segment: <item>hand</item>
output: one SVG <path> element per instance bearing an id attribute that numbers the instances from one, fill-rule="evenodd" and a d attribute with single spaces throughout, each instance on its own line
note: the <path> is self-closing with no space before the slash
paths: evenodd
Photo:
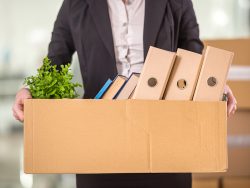
<path id="1" fill-rule="evenodd" d="M 15 119 L 20 121 L 21 122 L 25 121 L 24 120 L 24 100 L 27 99 L 32 98 L 31 94 L 29 90 L 30 89 L 24 88 L 20 89 L 16 95 L 15 101 L 12 108 L 13 114 L 13 115 L 15 118 Z"/>
<path id="2" fill-rule="evenodd" d="M 234 96 L 232 91 L 228 85 L 225 86 L 225 90 L 224 92 L 227 96 L 228 99 L 227 104 L 227 113 L 229 117 L 233 115 L 237 109 L 237 102 L 235 97 Z"/>

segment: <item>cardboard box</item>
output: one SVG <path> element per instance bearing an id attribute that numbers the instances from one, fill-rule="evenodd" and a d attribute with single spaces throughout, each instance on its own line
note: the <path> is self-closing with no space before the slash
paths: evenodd
<path id="1" fill-rule="evenodd" d="M 234 52 L 235 56 L 234 55 L 233 65 L 250 65 L 250 55 L 249 51 L 250 47 L 250 38 L 246 38 L 244 39 L 234 39 L 208 40 L 204 41 L 204 44 L 207 46 L 211 46 L 223 49 Z"/>
<path id="2" fill-rule="evenodd" d="M 250 176 L 246 177 L 232 177 L 223 179 L 223 188 L 249 188 L 250 186 Z"/>
<path id="3" fill-rule="evenodd" d="M 238 147 L 240 148 L 230 148 L 229 151 L 229 167 L 228 171 L 226 175 L 229 176 L 250 176 L 250 148 L 242 148 Z"/>
<path id="4" fill-rule="evenodd" d="M 194 178 L 192 181 L 192 188 L 219 188 L 219 179 L 215 178 L 199 178 L 201 179 Z"/>
<path id="5" fill-rule="evenodd" d="M 179 172 L 224 172 L 227 168 L 227 147 L 226 138 L 227 132 L 226 117 L 226 102 L 163 101 L 165 100 L 95 100 L 71 99 L 54 100 L 30 99 L 25 101 L 24 144 L 24 172 L 30 173 L 140 173 Z"/>
<path id="6" fill-rule="evenodd" d="M 237 105 L 239 109 L 250 109 L 250 95 L 249 97 L 250 89 L 250 81 L 229 81 L 228 84 L 232 90 L 236 98 L 238 104 Z"/>
<path id="7" fill-rule="evenodd" d="M 216 178 L 225 177 L 244 176 L 250 176 L 250 148 L 244 147 L 229 147 L 228 154 L 228 171 L 225 173 L 207 173 L 193 174 L 194 178 Z"/>
<path id="8" fill-rule="evenodd" d="M 250 109 L 248 110 L 241 110 L 239 109 L 232 117 L 228 118 L 228 132 L 229 136 L 242 136 L 246 135 L 250 136 Z"/>
<path id="9" fill-rule="evenodd" d="M 228 171 L 225 173 L 215 173 L 209 174 L 205 173 L 199 174 L 194 174 L 194 178 L 217 178 L 221 177 L 244 176 L 250 176 L 250 110 L 238 110 L 235 115 L 229 118 L 228 121 L 228 154 L 229 162 Z"/>
<path id="10" fill-rule="evenodd" d="M 229 168 L 228 172 L 224 175 L 231 176 L 250 176 L 250 110 L 239 110 L 234 116 L 228 119 L 228 133 L 229 157 Z"/>

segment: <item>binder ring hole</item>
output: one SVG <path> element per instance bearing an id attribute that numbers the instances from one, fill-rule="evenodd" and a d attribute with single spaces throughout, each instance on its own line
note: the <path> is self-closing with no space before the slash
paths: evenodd
<path id="1" fill-rule="evenodd" d="M 157 84 L 157 79 L 152 77 L 153 78 L 149 78 L 148 83 L 149 86 L 151 87 L 155 87 Z"/>
<path id="2" fill-rule="evenodd" d="M 215 86 L 217 83 L 217 79 L 214 77 L 209 77 L 207 81 L 207 84 L 211 87 Z"/>
<path id="3" fill-rule="evenodd" d="M 177 81 L 177 87 L 182 90 L 186 88 L 187 84 L 186 80 L 182 79 L 181 79 Z"/>

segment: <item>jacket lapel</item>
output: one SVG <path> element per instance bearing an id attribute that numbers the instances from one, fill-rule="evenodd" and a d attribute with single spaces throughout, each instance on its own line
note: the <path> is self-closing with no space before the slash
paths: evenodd
<path id="1" fill-rule="evenodd" d="M 168 0 L 145 0 L 145 13 L 144 30 L 144 34 L 143 38 L 144 42 L 144 58 L 146 57 L 149 47 L 150 46 L 154 46 L 156 41 L 157 35 L 161 25 L 166 8 L 166 7 Z"/>
<path id="2" fill-rule="evenodd" d="M 89 4 L 91 13 L 92 16 L 99 34 L 103 42 L 109 53 L 115 62 L 114 46 L 113 41 L 111 25 L 110 18 L 109 19 L 108 5 L 106 0 L 87 0 Z"/>
<path id="3" fill-rule="evenodd" d="M 148 50 L 150 45 L 154 46 L 155 44 L 156 38 L 162 22 L 168 0 L 145 0 L 145 12 L 144 31 L 143 35 L 144 49 L 144 57 L 146 57 Z M 109 16 L 107 0 L 87 0 L 89 4 L 91 13 L 97 29 L 100 36 L 103 42 L 109 53 L 115 62 L 114 46 L 112 34 L 111 24 Z"/>

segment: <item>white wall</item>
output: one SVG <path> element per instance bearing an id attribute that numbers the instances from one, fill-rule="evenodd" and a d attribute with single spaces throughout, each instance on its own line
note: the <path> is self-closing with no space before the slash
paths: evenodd
<path id="1" fill-rule="evenodd" d="M 6 72 L 6 64 L 8 64 L 8 69 L 11 73 L 15 74 L 20 72 L 24 73 L 29 74 L 37 67 L 37 63 L 41 63 L 42 58 L 47 55 L 47 48 L 51 35 L 51 31 L 53 27 L 53 24 L 60 6 L 63 0 L 0 0 L 0 69 L 0 73 L 5 74 Z M 10 53 L 10 57 L 9 61 L 6 60 L 6 53 Z"/>
<path id="2" fill-rule="evenodd" d="M 250 4 L 250 0 L 193 0 L 194 7 L 197 15 L 198 21 L 200 25 L 201 37 L 206 39 L 217 38 L 229 38 L 250 37 L 250 23 L 249 16 Z"/>

